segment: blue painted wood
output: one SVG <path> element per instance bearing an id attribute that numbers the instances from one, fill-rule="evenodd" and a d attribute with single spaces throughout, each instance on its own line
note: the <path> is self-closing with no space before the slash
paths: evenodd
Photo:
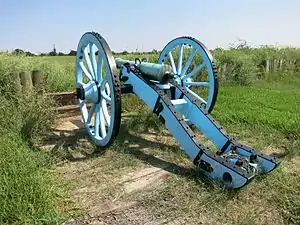
<path id="1" fill-rule="evenodd" d="M 268 156 L 250 147 L 241 144 L 228 134 L 212 117 L 209 113 L 213 106 L 217 92 L 217 86 L 212 56 L 204 45 L 194 39 L 186 37 L 174 39 L 164 48 L 157 64 L 153 63 L 132 61 L 118 58 L 114 60 L 106 42 L 101 42 L 100 38 L 90 33 L 83 35 L 78 45 L 76 60 L 76 85 L 80 97 L 78 101 L 83 119 L 88 133 L 95 144 L 99 146 L 105 146 L 113 140 L 113 129 L 115 129 L 117 117 L 113 116 L 116 111 L 120 109 L 120 101 L 115 100 L 120 98 L 120 91 L 116 94 L 116 90 L 120 90 L 119 83 L 115 82 L 119 75 L 114 67 L 120 68 L 120 79 L 124 81 L 124 85 L 132 87 L 132 92 L 138 96 L 161 120 L 169 131 L 196 165 L 212 180 L 221 181 L 226 187 L 239 188 L 245 185 L 259 173 L 269 172 L 278 166 L 279 162 L 277 158 Z M 189 124 L 192 124 L 219 148 L 219 154 L 214 153 L 197 139 Z M 204 68 L 208 70 L 209 81 L 194 81 L 192 77 Z M 192 85 L 208 88 L 209 92 L 207 98 L 198 95 L 191 90 Z M 187 71 L 197 53 L 203 57 L 203 62 L 191 71 Z M 185 45 L 191 48 L 190 54 L 185 63 L 183 62 Z M 177 66 L 174 60 L 172 50 L 178 46 L 178 53 Z M 172 89 L 175 93 L 175 99 L 170 99 L 165 93 Z M 166 82 L 160 82 L 166 74 L 171 75 L 171 79 Z M 163 61 L 169 56 L 170 65 L 166 66 Z M 86 102 L 92 103 L 91 109 L 87 109 Z M 96 115 L 93 122 L 92 114 Z M 88 81 L 84 81 L 84 76 Z"/>

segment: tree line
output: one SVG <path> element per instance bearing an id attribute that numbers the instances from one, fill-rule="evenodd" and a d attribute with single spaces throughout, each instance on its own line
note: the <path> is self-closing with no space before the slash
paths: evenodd
<path id="1" fill-rule="evenodd" d="M 35 56 L 74 56 L 76 55 L 76 51 L 72 50 L 71 49 L 69 53 L 58 52 L 57 53 L 55 49 L 47 53 L 45 53 L 35 54 L 28 51 L 25 51 L 21 49 L 16 49 L 12 51 L 12 54 L 18 55 Z"/>
<path id="2" fill-rule="evenodd" d="M 18 48 L 18 49 L 13 50 L 12 54 L 18 55 L 35 56 L 76 56 L 77 51 L 71 49 L 69 53 L 58 52 L 54 49 L 51 51 L 47 53 L 45 53 L 35 54 L 28 51 L 24 51 L 24 50 Z M 113 54 L 125 55 L 130 54 L 142 54 L 157 53 L 158 51 L 154 49 L 152 51 L 148 52 L 130 52 L 125 50 L 121 52 L 115 53 L 117 52 L 112 51 Z M 96 54 L 97 56 L 97 51 Z"/>

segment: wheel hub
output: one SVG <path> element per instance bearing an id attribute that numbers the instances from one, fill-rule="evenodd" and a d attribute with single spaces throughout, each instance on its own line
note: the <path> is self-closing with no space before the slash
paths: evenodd
<path id="1" fill-rule="evenodd" d="M 192 78 L 188 78 L 184 79 L 185 78 L 180 77 L 180 75 L 175 75 L 174 77 L 174 81 L 179 85 L 183 87 L 190 87 L 190 85 L 185 85 L 186 82 L 193 82 L 193 79 Z"/>
<path id="2" fill-rule="evenodd" d="M 175 82 L 180 85 L 183 86 L 182 81 L 179 75 L 176 74 L 174 77 Z"/>
<path id="3" fill-rule="evenodd" d="M 91 81 L 86 84 L 80 84 L 82 83 L 77 84 L 76 93 L 76 97 L 81 100 L 86 100 L 93 103 L 99 103 L 100 101 L 101 93 L 100 95 L 100 90 L 98 86 L 98 82 L 96 81 Z"/>
<path id="4" fill-rule="evenodd" d="M 80 85 L 80 86 L 76 88 L 76 97 L 81 100 L 85 100 L 85 94 L 84 89 L 82 85 Z"/>
<path id="5" fill-rule="evenodd" d="M 187 85 L 184 83 L 189 83 L 193 82 L 193 79 L 191 78 L 185 78 L 187 79 L 182 79 L 181 81 L 181 85 L 184 87 L 185 86 L 189 88 L 191 87 L 191 85 Z"/>

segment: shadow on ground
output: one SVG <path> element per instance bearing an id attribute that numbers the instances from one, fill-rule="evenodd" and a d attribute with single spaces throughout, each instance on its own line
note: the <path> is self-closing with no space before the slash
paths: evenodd
<path id="1" fill-rule="evenodd" d="M 42 145 L 42 150 L 49 152 L 56 157 L 62 160 L 77 161 L 85 160 L 89 158 L 95 158 L 100 156 L 104 154 L 104 151 L 99 151 L 100 149 L 95 146 L 89 139 L 89 137 L 85 129 L 82 128 L 82 124 L 77 118 L 68 120 L 68 125 L 62 124 L 64 125 L 59 125 L 53 129 L 51 134 L 45 139 Z"/>
<path id="2" fill-rule="evenodd" d="M 171 173 L 190 179 L 198 183 L 205 184 L 207 188 L 212 188 L 217 186 L 217 184 L 210 181 L 192 164 L 183 166 L 166 160 L 159 156 L 160 154 L 154 155 L 151 151 L 152 147 L 161 151 L 168 151 L 164 154 L 178 154 L 178 157 L 184 153 L 177 144 L 166 144 L 155 140 L 151 141 L 137 135 L 132 134 L 127 128 L 126 124 L 122 124 L 118 137 L 110 147 L 106 149 L 102 149 L 92 144 L 85 130 L 81 128 L 77 129 L 54 129 L 51 135 L 44 141 L 44 146 L 49 146 L 50 150 L 46 150 L 63 160 L 74 161 L 78 161 L 87 160 L 105 155 L 106 151 L 114 151 L 123 154 L 128 154 L 136 158 L 146 164 L 158 168 L 160 168 Z M 149 135 L 158 137 L 159 136 L 149 132 Z M 70 123 L 79 123 L 76 119 Z M 168 135 L 164 138 L 173 138 Z M 146 132 L 144 136 L 148 136 Z"/>

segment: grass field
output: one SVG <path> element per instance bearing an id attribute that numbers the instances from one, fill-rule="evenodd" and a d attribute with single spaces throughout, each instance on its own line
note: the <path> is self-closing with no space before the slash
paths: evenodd
<path id="1" fill-rule="evenodd" d="M 32 145 L 47 132 L 47 125 L 53 118 L 41 109 L 35 113 L 35 102 L 24 98 L 22 110 L 14 110 L 10 104 L 12 100 L 9 94 L 4 96 L 1 102 L 4 114 L 0 119 L 3 134 L 10 129 L 14 134 L 1 136 L 1 158 L 0 162 L 2 195 L 0 193 L 0 202 L 4 210 L 0 217 L 1 224 L 55 224 L 60 218 L 60 212 L 64 212 L 64 216 L 69 217 L 73 212 L 66 203 L 62 208 L 55 196 L 59 195 L 61 199 L 68 199 L 68 195 L 59 191 L 58 179 L 64 179 L 69 184 L 68 189 L 84 210 L 88 210 L 87 204 L 96 204 L 117 199 L 128 202 L 135 201 L 142 203 L 134 214 L 129 215 L 151 220 L 148 216 L 167 218 L 171 220 L 185 221 L 189 224 L 233 224 L 300 224 L 300 161 L 299 157 L 300 139 L 300 73 L 296 70 L 273 73 L 269 73 L 258 79 L 254 79 L 250 84 L 242 86 L 231 82 L 221 82 L 217 103 L 212 114 L 226 130 L 240 140 L 269 154 L 277 154 L 283 161 L 279 168 L 266 176 L 259 177 L 240 191 L 227 191 L 206 182 L 192 165 L 187 157 L 154 116 L 149 115 L 141 101 L 134 96 L 123 96 L 123 114 L 131 112 L 129 118 L 123 120 L 121 133 L 116 141 L 105 154 L 82 162 L 66 162 L 65 166 L 56 168 L 54 164 L 44 163 L 52 160 L 65 162 L 67 158 L 65 149 L 58 149 L 59 154 L 46 154 L 34 151 Z M 47 89 L 53 91 L 74 90 L 74 57 L 17 58 L 0 54 L 0 74 L 6 75 L 12 70 L 39 68 L 45 73 Z M 162 164 L 167 165 L 166 169 L 172 173 L 158 188 L 137 192 L 123 196 L 118 181 L 127 172 L 140 170 L 150 164 L 157 167 Z M 33 120 L 38 121 L 33 127 L 28 125 Z M 46 106 L 48 103 L 41 100 L 40 105 Z M 95 149 L 90 144 L 83 148 Z M 23 135 L 29 133 L 36 134 L 32 136 Z M 88 198 L 93 194 L 95 200 Z M 251 70 L 252 65 L 244 68 Z M 11 120 L 11 111 L 15 112 Z M 33 115 L 28 117 L 24 119 L 24 115 Z M 53 169 L 57 172 L 54 176 Z M 124 144 L 128 142 L 132 145 Z"/>
<path id="2" fill-rule="evenodd" d="M 232 134 L 240 140 L 269 154 L 274 154 L 280 157 L 283 161 L 279 168 L 266 176 L 259 177 L 239 191 L 226 191 L 203 180 L 197 170 L 193 168 L 190 161 L 179 147 L 174 139 L 161 126 L 155 117 L 150 116 L 139 100 L 133 97 L 124 100 L 125 110 L 130 110 L 134 107 L 140 109 L 140 113 L 135 111 L 122 123 L 122 130 L 115 144 L 104 154 L 94 159 L 87 159 L 82 163 L 78 163 L 70 169 L 66 167 L 63 171 L 68 180 L 76 186 L 73 190 L 76 197 L 86 189 L 84 193 L 95 197 L 95 201 L 82 204 L 84 209 L 94 209 L 94 205 L 109 201 L 142 202 L 143 204 L 131 214 L 126 211 L 119 214 L 111 214 L 116 217 L 115 224 L 129 215 L 133 224 L 149 219 L 150 221 L 165 218 L 175 222 L 170 224 L 215 224 L 298 224 L 300 220 L 299 211 L 300 204 L 299 145 L 299 101 L 300 93 L 295 91 L 281 91 L 252 87 L 221 87 L 217 105 L 212 115 Z M 137 173 L 150 165 L 163 168 L 171 173 L 161 186 L 148 190 L 139 191 L 125 196 L 119 182 L 128 172 Z M 74 172 L 74 167 L 84 171 L 72 176 Z M 78 197 L 81 203 L 85 197 Z M 97 179 L 91 179 L 96 174 Z"/>
<path id="3" fill-rule="evenodd" d="M 299 137 L 300 105 L 299 97 L 300 97 L 299 87 L 296 83 L 287 85 L 289 89 L 282 92 L 282 88 L 271 88 L 267 82 L 263 81 L 251 87 L 221 86 L 216 106 L 212 114 L 228 131 L 242 141 L 268 154 L 278 155 L 283 161 L 280 168 L 267 176 L 256 180 L 239 192 L 227 192 L 221 189 L 213 187 L 200 181 L 196 171 L 183 169 L 189 167 L 190 163 L 182 152 L 176 145 L 173 139 L 157 137 L 157 143 L 147 142 L 151 146 L 151 150 L 128 149 L 121 147 L 121 154 L 118 153 L 115 157 L 124 157 L 122 154 L 127 154 L 134 159 L 144 160 L 144 153 L 166 161 L 178 165 L 183 165 L 183 168 L 179 168 L 175 175 L 171 176 L 161 189 L 149 192 L 139 198 L 148 201 L 154 212 L 174 218 L 183 217 L 191 224 L 201 221 L 208 224 L 297 224 L 300 220 L 300 201 L 299 194 L 300 188 L 299 183 L 300 179 L 299 170 L 299 153 L 300 141 Z M 140 117 L 136 117 L 127 123 L 128 130 L 134 131 L 134 140 L 141 137 L 140 133 L 145 132 L 145 124 L 155 132 L 159 134 L 159 123 L 154 123 L 155 119 L 147 117 L 147 113 L 139 113 Z M 123 140 L 127 139 L 127 132 L 119 142 L 119 147 L 123 145 Z M 138 99 L 134 103 L 134 107 L 146 111 L 143 107 L 137 107 Z M 132 102 L 125 108 L 133 108 Z M 134 196 L 130 200 L 138 198 Z"/>

